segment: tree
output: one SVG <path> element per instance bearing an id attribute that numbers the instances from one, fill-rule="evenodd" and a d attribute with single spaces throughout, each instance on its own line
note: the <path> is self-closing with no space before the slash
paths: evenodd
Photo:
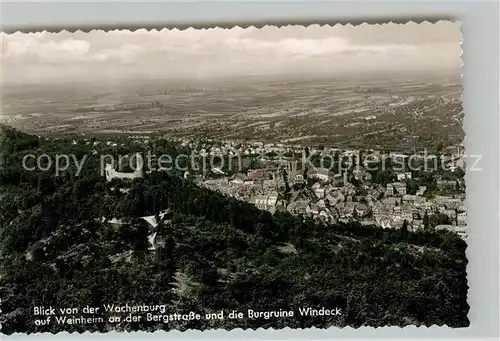
<path id="1" fill-rule="evenodd" d="M 386 170 L 379 170 L 376 174 L 374 181 L 374 182 L 383 185 L 381 186 L 385 186 L 389 183 L 393 181 L 395 175 L 393 171 L 389 169 L 384 169 Z"/>
<path id="2" fill-rule="evenodd" d="M 429 224 L 431 228 L 433 228 L 439 225 L 447 225 L 451 224 L 451 221 L 447 214 L 438 213 L 436 214 L 434 214 L 429 217 Z"/>
<path id="3" fill-rule="evenodd" d="M 455 173 L 456 177 L 460 179 L 464 177 L 465 176 L 465 172 L 464 171 L 461 167 L 457 167 L 455 171 Z"/>
<path id="4" fill-rule="evenodd" d="M 443 151 L 444 145 L 442 141 L 439 141 L 436 146 L 436 149 L 438 153 L 441 153 Z"/>
<path id="5" fill-rule="evenodd" d="M 402 226 L 402 231 L 407 232 L 408 232 L 408 224 L 406 219 L 404 219 Z"/>
<path id="6" fill-rule="evenodd" d="M 428 213 L 426 210 L 423 218 L 423 225 L 425 230 L 429 230 L 429 218 Z"/>
<path id="7" fill-rule="evenodd" d="M 419 188 L 419 185 L 417 181 L 413 179 L 411 179 L 406 182 L 407 186 L 407 193 L 411 195 L 417 194 L 416 193 Z"/>
<path id="8" fill-rule="evenodd" d="M 350 182 L 356 187 L 354 188 L 359 188 L 361 186 L 361 182 L 353 176 L 354 177 L 352 177 Z"/>

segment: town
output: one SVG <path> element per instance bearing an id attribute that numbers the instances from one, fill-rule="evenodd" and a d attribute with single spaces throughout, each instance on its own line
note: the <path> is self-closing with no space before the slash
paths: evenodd
<path id="1" fill-rule="evenodd" d="M 200 140 L 181 138 L 174 141 L 186 152 L 180 160 L 175 162 L 175 167 L 182 172 L 184 177 L 193 181 L 198 185 L 253 204 L 259 209 L 271 212 L 285 211 L 327 223 L 357 221 L 364 225 L 392 229 L 403 228 L 414 231 L 420 229 L 445 229 L 456 232 L 463 238 L 467 237 L 466 229 L 465 186 L 464 179 L 465 167 L 463 147 L 459 145 L 446 148 L 440 155 L 419 151 L 415 154 L 389 151 L 324 148 L 320 149 L 308 146 L 256 142 Z M 142 172 L 117 172 L 109 163 L 106 170 L 108 182 L 115 178 L 130 179 L 142 176 Z M 145 136 L 132 136 L 133 142 L 155 145 L 155 140 Z M 116 147 L 117 143 L 108 141 L 107 146 Z M 149 159 L 149 172 L 155 168 Z"/>

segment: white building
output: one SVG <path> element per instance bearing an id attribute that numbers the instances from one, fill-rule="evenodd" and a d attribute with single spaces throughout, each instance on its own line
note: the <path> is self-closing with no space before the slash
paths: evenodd
<path id="1" fill-rule="evenodd" d="M 412 179 L 412 173 L 410 172 L 406 172 L 402 173 L 398 173 L 397 176 L 398 181 L 407 180 Z"/>
<path id="2" fill-rule="evenodd" d="M 143 171 L 142 169 L 138 169 L 131 173 L 128 173 L 118 172 L 114 169 L 112 165 L 108 163 L 105 167 L 105 173 L 107 182 L 111 181 L 116 178 L 119 179 L 126 179 L 131 180 L 137 178 L 139 178 L 143 176 Z"/>
<path id="3" fill-rule="evenodd" d="M 392 184 L 394 188 L 396 193 L 402 196 L 406 195 L 406 190 L 407 188 L 405 183 L 396 182 Z"/>
<path id="4" fill-rule="evenodd" d="M 253 198 L 253 204 L 259 209 L 268 211 L 272 213 L 274 213 L 276 209 L 278 199 L 278 195 L 276 193 L 272 193 L 266 196 L 262 195 L 263 196 L 257 196 Z"/>
<path id="5" fill-rule="evenodd" d="M 314 190 L 314 192 L 317 198 L 321 199 L 325 197 L 325 189 L 323 188 L 318 188 Z"/>
<path id="6" fill-rule="evenodd" d="M 422 196 L 424 194 L 427 189 L 427 187 L 425 186 L 419 186 L 419 188 L 416 193 L 417 196 Z"/>
<path id="7" fill-rule="evenodd" d="M 387 184 L 386 189 L 386 194 L 387 196 L 391 196 L 394 195 L 394 188 L 392 184 Z"/>
<path id="8" fill-rule="evenodd" d="M 326 168 L 317 168 L 310 173 L 310 177 L 318 179 L 323 181 L 327 181 L 330 180 L 331 176 L 330 177 L 331 173 L 330 170 Z"/>
<path id="9" fill-rule="evenodd" d="M 459 212 L 457 215 L 458 225 L 461 226 L 466 226 L 467 224 L 467 212 Z"/>

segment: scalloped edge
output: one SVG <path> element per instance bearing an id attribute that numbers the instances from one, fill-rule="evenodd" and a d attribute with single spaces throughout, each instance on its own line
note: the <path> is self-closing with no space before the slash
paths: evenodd
<path id="1" fill-rule="evenodd" d="M 0 29 L 1 33 L 10 35 L 21 34 L 33 34 L 48 33 L 53 34 L 66 33 L 79 33 L 116 32 L 127 31 L 131 33 L 141 31 L 150 32 L 175 31 L 196 30 L 207 31 L 219 29 L 223 30 L 240 29 L 245 30 L 250 29 L 260 29 L 268 27 L 277 27 L 282 28 L 300 26 L 307 28 L 314 26 L 334 28 L 340 26 L 365 26 L 404 25 L 412 24 L 416 25 L 423 24 L 434 24 L 444 22 L 461 23 L 460 19 L 452 17 L 448 18 L 424 19 L 393 19 L 349 20 L 333 21 L 329 20 L 307 21 L 292 20 L 288 21 L 273 21 L 249 22 L 245 23 L 217 22 L 213 23 L 207 22 L 194 23 L 194 24 L 175 23 L 162 25 L 148 24 L 139 26 L 131 25 L 123 26 L 117 25 L 66 27 L 61 26 L 38 28 L 36 26 L 17 29 L 6 27 Z M 463 39 L 463 33 L 461 28 L 462 37 Z"/>

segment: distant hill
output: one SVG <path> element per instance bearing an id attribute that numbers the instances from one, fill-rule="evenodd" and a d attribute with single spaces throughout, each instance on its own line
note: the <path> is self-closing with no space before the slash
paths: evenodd
<path id="1" fill-rule="evenodd" d="M 7 153 L 14 153 L 20 151 L 27 150 L 35 148 L 39 145 L 39 141 L 38 137 L 20 132 L 20 131 L 8 126 L 0 124 L 0 147 L 2 152 Z"/>

